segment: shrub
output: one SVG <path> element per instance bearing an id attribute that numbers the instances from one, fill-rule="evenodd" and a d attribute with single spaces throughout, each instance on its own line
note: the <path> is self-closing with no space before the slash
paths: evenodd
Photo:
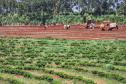
<path id="1" fill-rule="evenodd" d="M 53 45 L 59 45 L 61 44 L 57 41 L 56 41 L 51 44 Z"/>
<path id="2" fill-rule="evenodd" d="M 44 39 L 50 40 L 54 40 L 56 38 L 51 37 L 47 37 Z"/>
<path id="3" fill-rule="evenodd" d="M 0 62 L 5 62 L 5 60 L 4 59 L 0 59 Z"/>
<path id="4" fill-rule="evenodd" d="M 71 42 L 71 46 L 79 46 L 81 45 L 77 42 L 73 42 L 72 44 Z"/>
<path id="5" fill-rule="evenodd" d="M 94 82 L 94 81 L 86 79 L 83 79 L 83 82 L 86 82 L 86 84 L 97 84 L 95 83 Z"/>
<path id="6" fill-rule="evenodd" d="M 37 63 L 35 65 L 39 67 L 46 67 L 44 66 L 48 63 L 47 62 L 41 61 L 37 61 Z"/>
<path id="7" fill-rule="evenodd" d="M 6 78 L 7 81 L 13 84 L 26 84 L 24 83 L 23 83 L 15 79 L 8 78 L 7 80 Z"/>
<path id="8" fill-rule="evenodd" d="M 126 66 L 126 62 L 122 63 L 118 61 L 114 61 L 113 65 L 114 64 L 115 65 Z"/>
<path id="9" fill-rule="evenodd" d="M 33 75 L 27 72 L 25 72 L 24 71 L 23 76 L 29 78 L 33 78 Z"/>
<path id="10" fill-rule="evenodd" d="M 74 62 L 70 62 L 69 65 L 76 65 L 76 63 Z"/>
<path id="11" fill-rule="evenodd" d="M 53 79 L 52 77 L 47 75 L 43 75 L 43 78 L 50 82 L 54 80 Z"/>
<path id="12" fill-rule="evenodd" d="M 36 41 L 41 45 L 49 44 L 48 43 L 48 41 L 44 40 L 40 40 L 42 41 Z"/>
<path id="13" fill-rule="evenodd" d="M 56 65 L 60 65 L 62 63 L 59 61 L 55 61 L 55 62 Z"/>
<path id="14" fill-rule="evenodd" d="M 68 65 L 61 65 L 61 69 L 62 68 L 72 69 L 72 66 Z"/>
<path id="15" fill-rule="evenodd" d="M 19 66 L 15 69 L 23 70 L 24 68 L 25 67 Z"/>
<path id="16" fill-rule="evenodd" d="M 35 76 L 35 79 L 40 80 L 47 80 L 48 82 L 52 82 L 53 80 L 53 78 L 52 77 L 47 75 L 42 75 L 44 76 Z"/>
<path id="17" fill-rule="evenodd" d="M 126 79 L 122 81 L 124 82 L 122 83 L 126 83 Z"/>
<path id="18" fill-rule="evenodd" d="M 78 67 L 74 67 L 74 69 L 80 71 L 86 72 L 89 71 L 82 68 Z"/>
<path id="19" fill-rule="evenodd" d="M 121 81 L 125 79 L 125 78 L 117 74 L 112 74 L 114 80 L 115 79 L 119 81 Z"/>
<path id="20" fill-rule="evenodd" d="M 98 71 L 94 70 L 90 71 L 94 74 L 98 74 Z"/>
<path id="21" fill-rule="evenodd" d="M 32 60 L 27 60 L 25 61 L 23 62 L 25 63 L 32 63 Z"/>
<path id="22" fill-rule="evenodd" d="M 98 72 L 98 75 L 103 77 L 107 75 L 103 72 Z"/>
<path id="23" fill-rule="evenodd" d="M 40 69 L 34 66 L 26 66 L 25 65 L 24 70 L 38 70 Z"/>
<path id="24" fill-rule="evenodd" d="M 0 76 L 0 80 L 4 80 L 4 78 Z"/>

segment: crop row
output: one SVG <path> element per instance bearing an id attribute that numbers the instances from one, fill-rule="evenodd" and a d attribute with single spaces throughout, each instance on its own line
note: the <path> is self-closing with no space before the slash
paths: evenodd
<path id="1" fill-rule="evenodd" d="M 108 78 L 112 78 L 119 81 L 126 82 L 126 79 L 123 77 L 117 74 L 114 74 L 102 72 L 96 70 L 92 70 L 90 71 L 94 74 L 98 74 L 100 76 Z M 22 66 L 18 67 L 15 69 L 24 70 L 42 70 L 44 72 L 52 74 L 56 74 L 54 71 L 55 70 L 46 70 L 46 69 L 33 66 L 26 66 L 22 67 L 24 66 L 20 67 Z M 87 70 L 76 66 L 73 66 L 73 67 L 69 65 L 59 65 L 61 66 L 57 66 L 57 68 L 64 68 L 69 69 L 73 69 L 77 71 L 86 72 L 91 72 Z M 2 67 L 1 65 L 2 68 L 6 68 L 5 66 Z M 8 68 L 12 68 L 8 66 L 7 69 Z M 63 79 L 65 77 L 64 75 Z M 59 74 L 57 74 L 57 75 L 58 75 Z M 69 79 L 69 76 L 68 77 Z"/>
<path id="2" fill-rule="evenodd" d="M 125 83 L 126 83 L 126 78 L 117 74 L 114 74 L 102 72 L 95 70 L 90 71 L 94 74 L 98 74 L 98 76 L 109 78 L 112 78 L 116 80 L 121 81 Z"/>
<path id="3" fill-rule="evenodd" d="M 53 80 L 54 79 L 50 76 L 46 75 L 39 76 L 35 76 L 29 73 L 30 72 L 21 71 L 23 70 L 12 69 L 6 68 L 2 70 L 1 69 L 1 73 L 6 73 L 19 75 L 23 75 L 24 77 L 31 78 L 35 78 L 37 80 L 47 80 L 48 82 L 52 82 Z"/>
<path id="4" fill-rule="evenodd" d="M 96 84 L 91 80 L 85 79 L 81 76 L 74 76 L 68 75 L 62 72 L 54 72 L 54 70 L 47 70 L 43 68 L 40 68 L 32 66 L 29 66 L 25 67 L 17 67 L 17 69 L 31 70 L 42 70 L 42 71 L 47 73 L 59 75 L 61 78 L 74 79 L 81 81 L 82 81 L 88 84 L 88 83 L 92 84 Z M 77 70 L 78 70 L 78 69 L 77 68 Z"/>
<path id="5" fill-rule="evenodd" d="M 15 79 L 10 78 L 4 79 L 4 78 L 0 76 L 0 80 L 3 81 L 8 81 L 9 83 L 16 84 L 26 84 L 23 82 L 21 82 Z"/>
<path id="6" fill-rule="evenodd" d="M 98 74 L 100 76 L 108 78 L 112 78 L 116 80 L 126 82 L 126 79 L 123 77 L 117 74 L 106 73 L 97 71 L 98 70 L 92 70 L 90 71 L 94 74 Z M 75 66 L 73 67 L 69 65 L 59 65 L 61 66 L 57 66 L 57 68 L 61 68 L 72 69 L 83 72 L 89 72 L 89 71 L 79 67 Z"/>
<path id="7" fill-rule="evenodd" d="M 112 64 L 111 61 L 112 60 L 107 60 L 103 61 L 99 60 L 96 62 L 94 63 L 107 63 L 105 64 L 109 63 L 110 64 L 111 63 L 111 64 L 115 65 L 126 66 L 126 62 L 114 61 Z"/>
<path id="8" fill-rule="evenodd" d="M 89 63 L 85 62 L 81 62 L 77 65 L 88 66 L 97 67 L 101 67 L 101 69 L 104 65 L 105 64 L 101 64 Z M 122 69 L 121 67 L 121 69 L 116 67 L 112 65 L 108 68 L 112 70 L 113 70 L 126 71 L 126 69 Z"/>
<path id="9" fill-rule="evenodd" d="M 60 65 L 62 66 L 57 66 L 57 68 L 64 68 L 69 69 L 73 69 L 77 71 L 88 72 L 88 70 L 78 67 L 77 66 L 73 67 L 69 65 Z"/>
<path id="10" fill-rule="evenodd" d="M 44 67 L 48 64 L 46 63 L 51 64 L 51 63 L 53 60 L 56 65 L 60 65 L 64 60 L 65 59 L 59 59 L 61 58 L 55 59 L 51 57 L 45 57 L 41 59 L 44 61 L 41 61 L 39 60 L 34 64 L 39 67 Z M 32 60 L 19 61 L 17 60 L 18 61 L 14 60 L 17 58 L 7 58 L 5 59 L 9 61 L 5 62 L 4 61 L 6 60 L 0 59 L 0 63 L 1 61 L 3 65 L 19 65 L 24 66 L 26 62 L 27 63 L 31 63 L 34 61 Z M 77 63 L 74 59 L 72 62 L 69 62 L 71 60 L 67 60 L 69 61 L 64 63 L 64 65 L 73 65 L 73 66 L 77 65 L 86 66 L 95 67 L 99 67 L 103 68 L 104 66 L 104 64 L 100 63 L 102 64 L 95 64 L 91 62 L 92 63 L 88 63 L 88 61 L 83 62 L 79 62 L 79 60 L 76 61 L 78 61 Z M 111 70 L 117 70 L 122 71 L 126 71 L 126 69 L 120 68 L 118 68 L 112 65 L 111 64 L 108 68 Z"/>

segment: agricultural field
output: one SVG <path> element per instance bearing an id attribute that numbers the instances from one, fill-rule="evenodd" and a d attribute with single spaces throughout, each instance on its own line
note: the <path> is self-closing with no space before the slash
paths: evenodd
<path id="1" fill-rule="evenodd" d="M 62 39 L 51 37 L 41 38 L 35 37 L 37 38 L 25 37 L 13 37 L 1 36 L 0 39 L 0 84 L 126 84 L 126 40 L 115 39 L 111 40 L 72 40 Z"/>

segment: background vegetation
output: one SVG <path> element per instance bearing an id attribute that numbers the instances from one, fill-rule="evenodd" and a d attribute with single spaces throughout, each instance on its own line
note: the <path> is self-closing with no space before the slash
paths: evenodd
<path id="1" fill-rule="evenodd" d="M 126 24 L 126 0 L 0 0 L 0 25 L 6 26 L 7 25 L 43 25 L 48 24 L 52 25 L 59 24 L 82 24 L 88 19 L 92 18 L 96 20 L 100 20 L 101 22 L 104 20 L 108 20 L 112 22 L 116 22 L 121 25 L 124 24 Z M 78 12 L 73 11 L 73 7 L 74 8 L 78 10 Z"/>

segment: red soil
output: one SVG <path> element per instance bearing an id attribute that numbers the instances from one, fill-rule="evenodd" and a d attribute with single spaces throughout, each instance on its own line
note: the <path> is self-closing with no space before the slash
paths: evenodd
<path id="1" fill-rule="evenodd" d="M 57 25 L 53 26 L 48 26 L 47 30 L 44 29 L 44 26 L 1 26 L 0 29 L 0 36 L 15 37 L 21 36 L 24 37 L 34 37 L 32 38 L 38 37 L 42 38 L 52 36 L 50 37 L 55 37 L 63 39 L 63 38 L 72 39 L 76 39 L 97 40 L 112 39 L 117 39 L 115 38 L 122 39 L 126 39 L 126 26 L 119 26 L 119 27 L 118 31 L 117 29 L 113 29 L 112 31 L 103 31 L 95 29 L 94 30 L 92 29 L 87 29 L 82 26 L 84 25 L 71 25 L 71 28 L 68 30 L 64 29 L 64 26 L 62 25 Z"/>

